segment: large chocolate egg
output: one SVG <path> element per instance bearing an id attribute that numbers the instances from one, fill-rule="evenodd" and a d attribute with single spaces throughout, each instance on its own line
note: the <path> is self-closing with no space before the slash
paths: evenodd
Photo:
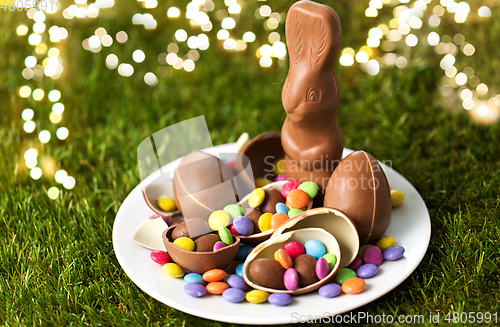
<path id="1" fill-rule="evenodd" d="M 284 276 L 285 270 L 277 260 L 270 258 L 260 258 L 253 261 L 250 266 L 249 273 L 251 278 L 260 285 L 264 287 L 269 288 L 280 290 L 285 289 L 284 282 Z"/>
<path id="2" fill-rule="evenodd" d="M 236 190 L 233 179 L 233 173 L 229 167 L 222 161 L 216 157 L 203 152 L 194 152 L 184 157 L 177 168 L 173 181 L 173 187 L 176 205 L 186 218 L 200 218 L 206 220 L 213 211 L 223 209 L 226 205 L 236 203 Z"/>
<path id="3" fill-rule="evenodd" d="M 213 247 L 216 242 L 220 241 L 220 239 L 218 235 L 214 234 L 207 234 L 199 237 L 194 241 L 196 246 L 196 251 L 199 252 L 213 252 Z"/>
<path id="4" fill-rule="evenodd" d="M 308 254 L 302 254 L 295 259 L 293 263 L 293 267 L 296 271 L 299 276 L 299 287 L 305 287 L 311 284 L 315 283 L 319 280 L 316 274 L 316 270 L 315 269 L 317 260 L 312 256 Z"/>
<path id="5" fill-rule="evenodd" d="M 373 156 L 366 152 L 362 151 L 355 151 L 342 160 L 333 173 L 328 184 L 325 195 L 324 206 L 340 210 L 355 223 L 359 238 L 360 244 L 373 243 L 379 239 L 385 232 L 389 226 L 391 215 L 391 201 L 390 188 L 386 176 L 377 160 Z"/>

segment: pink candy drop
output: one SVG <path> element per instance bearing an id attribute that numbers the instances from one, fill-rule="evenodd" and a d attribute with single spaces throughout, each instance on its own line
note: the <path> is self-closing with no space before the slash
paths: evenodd
<path id="1" fill-rule="evenodd" d="M 299 243 L 295 241 L 291 241 L 287 243 L 286 243 L 284 247 L 283 248 L 293 260 L 294 260 L 299 256 L 303 254 L 305 254 L 305 250 L 303 246 Z"/>
<path id="2" fill-rule="evenodd" d="M 276 182 L 279 181 L 285 181 L 286 179 L 284 174 L 281 174 L 277 176 L 274 181 Z"/>
<path id="3" fill-rule="evenodd" d="M 289 290 L 294 290 L 297 288 L 299 279 L 298 273 L 292 268 L 290 268 L 286 270 L 284 276 L 284 283 L 285 287 Z"/>
<path id="4" fill-rule="evenodd" d="M 321 280 L 322 279 L 326 277 L 329 273 L 329 266 L 328 261 L 324 258 L 322 257 L 317 260 L 315 269 L 317 277 Z"/>
<path id="5" fill-rule="evenodd" d="M 163 265 L 172 261 L 168 253 L 164 251 L 157 250 L 150 252 L 150 256 L 153 261 L 161 265 Z"/>
<path id="6" fill-rule="evenodd" d="M 214 252 L 226 246 L 226 244 L 225 243 L 221 241 L 218 241 L 214 244 L 213 249 Z"/>
<path id="7" fill-rule="evenodd" d="M 288 194 L 291 190 L 297 189 L 299 187 L 300 183 L 294 180 L 289 180 L 283 185 L 281 190 L 281 194 L 286 198 Z"/>

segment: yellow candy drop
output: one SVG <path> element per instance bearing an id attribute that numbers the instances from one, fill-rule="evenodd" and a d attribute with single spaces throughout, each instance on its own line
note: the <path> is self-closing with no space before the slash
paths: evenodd
<path id="1" fill-rule="evenodd" d="M 222 210 L 219 210 L 212 212 L 208 219 L 209 227 L 214 230 L 218 230 L 220 226 L 224 226 L 225 227 L 229 225 L 231 219 L 230 215 L 226 212 Z"/>
<path id="2" fill-rule="evenodd" d="M 396 243 L 395 237 L 387 236 L 382 238 L 375 244 L 382 252 L 384 251 L 390 247 L 395 245 Z"/>
<path id="3" fill-rule="evenodd" d="M 274 162 L 274 174 L 277 175 L 284 174 L 285 172 L 284 167 L 284 163 L 285 163 L 284 159 L 280 159 Z"/>
<path id="4" fill-rule="evenodd" d="M 175 202 L 175 201 L 171 196 L 167 195 L 162 195 L 158 198 L 157 203 L 157 204 L 162 210 L 170 212 L 173 211 L 177 210 L 177 208 Z"/>
<path id="5" fill-rule="evenodd" d="M 252 290 L 246 294 L 246 300 L 251 303 L 255 303 L 257 304 L 265 302 L 268 299 L 269 295 L 268 293 L 260 290 Z"/>
<path id="6" fill-rule="evenodd" d="M 261 231 L 262 232 L 272 229 L 271 220 L 273 216 L 273 214 L 271 213 L 265 213 L 261 215 L 258 220 L 258 224 L 259 228 Z"/>
<path id="7" fill-rule="evenodd" d="M 256 178 L 254 182 L 256 187 L 260 188 L 270 183 L 270 181 L 264 178 L 260 177 L 258 178 Z"/>
<path id="8" fill-rule="evenodd" d="M 248 204 L 251 208 L 255 208 L 262 204 L 265 198 L 265 192 L 264 190 L 260 188 L 256 188 L 250 195 L 249 199 L 248 200 Z"/>
<path id="9" fill-rule="evenodd" d="M 194 251 L 195 247 L 195 244 L 193 240 L 187 237 L 180 237 L 173 241 L 173 244 L 187 251 Z"/>
<path id="10" fill-rule="evenodd" d="M 396 207 L 402 204 L 403 200 L 404 202 L 405 195 L 402 191 L 394 189 L 395 190 L 391 190 L 391 197 L 392 207 Z"/>
<path id="11" fill-rule="evenodd" d="M 275 251 L 274 255 L 274 259 L 277 261 L 279 261 L 278 258 L 278 251 Z"/>
<path id="12" fill-rule="evenodd" d="M 167 275 L 174 277 L 179 278 L 184 276 L 184 272 L 182 268 L 178 265 L 174 263 L 168 263 L 162 266 L 163 270 Z"/>

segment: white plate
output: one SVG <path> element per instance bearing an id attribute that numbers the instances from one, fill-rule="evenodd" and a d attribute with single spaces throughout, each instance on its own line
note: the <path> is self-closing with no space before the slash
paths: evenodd
<path id="1" fill-rule="evenodd" d="M 392 262 L 385 261 L 380 267 L 376 276 L 366 280 L 366 288 L 362 293 L 355 295 L 342 294 L 334 298 L 323 298 L 316 292 L 294 297 L 292 303 L 284 307 L 279 307 L 269 303 L 253 304 L 245 301 L 241 303 L 231 303 L 216 295 L 207 295 L 201 298 L 194 298 L 186 294 L 183 290 L 185 283 L 182 278 L 178 279 L 168 276 L 162 271 L 162 267 L 150 260 L 150 250 L 142 247 L 132 240 L 132 235 L 139 225 L 153 213 L 146 204 L 141 193 L 141 188 L 159 176 L 158 172 L 152 174 L 138 185 L 127 197 L 118 211 L 113 228 L 113 244 L 116 256 L 124 271 L 136 285 L 149 295 L 169 306 L 192 315 L 218 321 L 246 324 L 274 324 L 303 322 L 310 317 L 326 317 L 348 312 L 371 302 L 389 292 L 405 280 L 416 268 L 421 261 L 428 247 L 431 233 L 429 213 L 423 200 L 415 188 L 401 175 L 386 165 L 382 165 L 392 188 L 402 190 L 405 194 L 405 199 L 402 205 L 393 209 L 391 221 L 386 234 L 395 237 L 398 245 L 403 246 L 406 250 L 403 258 Z M 234 152 L 235 143 L 214 146 L 213 150 L 223 153 Z M 178 166 L 179 159 L 165 166 L 167 171 Z M 353 151 L 344 149 L 344 156 Z"/>

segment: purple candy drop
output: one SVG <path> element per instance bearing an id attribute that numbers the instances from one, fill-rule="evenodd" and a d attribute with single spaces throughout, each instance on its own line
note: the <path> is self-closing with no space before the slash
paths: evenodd
<path id="1" fill-rule="evenodd" d="M 395 245 L 395 246 L 390 247 L 384 251 L 384 257 L 386 260 L 393 261 L 398 259 L 402 257 L 405 251 L 404 247 Z"/>
<path id="2" fill-rule="evenodd" d="M 195 297 L 201 297 L 205 295 L 206 293 L 206 289 L 203 285 L 196 283 L 189 283 L 184 286 L 184 291 L 189 295 Z"/>
<path id="3" fill-rule="evenodd" d="M 222 297 L 226 300 L 233 303 L 237 303 L 243 301 L 245 297 L 245 292 L 242 290 L 238 288 L 228 288 L 222 293 Z"/>
<path id="4" fill-rule="evenodd" d="M 237 288 L 240 289 L 245 290 L 249 287 L 248 286 L 242 277 L 241 277 L 237 275 L 230 275 L 227 279 L 227 284 L 233 288 Z"/>
<path id="5" fill-rule="evenodd" d="M 244 216 L 237 216 L 233 221 L 233 226 L 236 231 L 241 235 L 245 236 L 250 235 L 253 233 L 254 229 L 254 223 L 248 218 Z"/>
<path id="6" fill-rule="evenodd" d="M 359 267 L 356 272 L 358 276 L 358 277 L 366 279 L 367 278 L 373 277 L 377 272 L 378 271 L 378 267 L 374 264 L 368 263 L 369 264 L 365 264 Z"/>
<path id="7" fill-rule="evenodd" d="M 284 293 L 274 293 L 270 295 L 269 294 L 268 300 L 271 304 L 279 306 L 285 306 L 289 304 L 292 300 L 292 296 L 290 294 Z"/>
<path id="8" fill-rule="evenodd" d="M 329 283 L 331 284 L 326 284 L 321 287 L 318 292 L 319 292 L 320 295 L 327 298 L 330 298 L 338 296 L 341 292 L 341 287 L 339 284 L 335 283 Z"/>

